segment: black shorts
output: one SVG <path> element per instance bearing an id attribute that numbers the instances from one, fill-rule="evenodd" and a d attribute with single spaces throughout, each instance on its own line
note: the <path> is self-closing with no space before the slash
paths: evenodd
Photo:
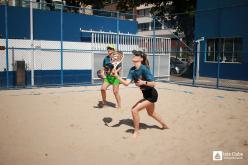
<path id="1" fill-rule="evenodd" d="M 153 103 L 157 102 L 158 96 L 157 90 L 155 88 L 152 88 L 148 89 L 142 90 L 143 95 L 144 99 L 145 99 Z"/>

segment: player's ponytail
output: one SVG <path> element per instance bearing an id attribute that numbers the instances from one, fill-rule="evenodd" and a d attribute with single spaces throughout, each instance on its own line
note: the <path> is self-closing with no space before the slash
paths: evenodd
<path id="1" fill-rule="evenodd" d="M 144 52 L 141 57 L 143 58 L 142 64 L 147 66 L 149 69 L 150 65 L 149 67 L 149 61 L 147 56 Z"/>

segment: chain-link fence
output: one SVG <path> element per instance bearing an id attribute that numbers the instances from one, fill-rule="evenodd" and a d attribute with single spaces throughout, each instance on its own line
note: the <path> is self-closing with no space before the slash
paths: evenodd
<path id="1" fill-rule="evenodd" d="M 14 6 L 8 3 L 1 1 L 0 8 L 0 44 L 1 48 L 0 53 L 0 88 L 63 85 L 84 84 L 100 82 L 101 81 L 97 76 L 96 71 L 101 68 L 103 59 L 107 54 L 106 48 L 108 44 L 114 44 L 117 50 L 123 51 L 125 56 L 122 66 L 121 76 L 126 77 L 131 66 L 132 50 L 143 50 L 148 56 L 151 71 L 158 81 L 162 81 L 197 86 L 201 86 L 217 88 L 248 89 L 247 77 L 247 45 L 245 36 L 239 35 L 225 35 L 220 32 L 225 31 L 224 26 L 220 23 L 213 26 L 208 21 L 209 13 L 216 12 L 219 21 L 225 22 L 225 9 L 215 9 L 201 10 L 190 13 L 167 14 L 163 17 L 152 16 L 146 13 L 146 9 L 139 9 L 138 14 L 133 14 L 102 10 L 97 10 L 87 6 L 75 7 L 68 4 L 57 2 L 50 3 L 38 2 L 22 1 Z M 218 35 L 213 35 L 209 30 L 218 31 Z M 209 25 L 213 28 L 208 30 Z"/>

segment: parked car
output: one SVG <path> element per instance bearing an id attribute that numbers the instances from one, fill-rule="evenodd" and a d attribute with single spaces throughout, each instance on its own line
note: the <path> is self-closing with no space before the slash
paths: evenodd
<path id="1" fill-rule="evenodd" d="M 171 57 L 170 60 L 170 74 L 172 75 L 176 75 L 180 74 L 186 70 L 187 68 L 187 63 L 185 63 L 174 57 Z"/>
<path id="2" fill-rule="evenodd" d="M 184 63 L 187 63 L 187 59 L 185 58 L 177 58 Z"/>

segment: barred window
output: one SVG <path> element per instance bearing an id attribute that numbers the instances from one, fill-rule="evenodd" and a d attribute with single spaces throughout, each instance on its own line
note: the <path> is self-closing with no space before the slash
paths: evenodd
<path id="1" fill-rule="evenodd" d="M 149 23 L 140 23 L 142 24 L 138 24 L 138 30 L 141 31 L 148 31 L 149 29 Z"/>
<path id="2" fill-rule="evenodd" d="M 155 23 L 155 30 L 161 30 L 162 28 L 162 23 L 160 23 L 160 22 L 156 20 Z M 152 26 L 151 27 L 153 31 L 154 28 L 154 23 L 152 21 Z"/>
<path id="3" fill-rule="evenodd" d="M 138 16 L 141 17 L 146 17 L 150 16 L 150 9 L 149 8 L 147 9 L 142 9 L 137 11 Z"/>
<path id="4" fill-rule="evenodd" d="M 220 54 L 220 62 L 235 63 L 241 63 L 242 61 L 242 46 L 243 42 L 241 38 L 218 38 L 216 39 L 209 39 L 207 40 L 207 44 L 206 61 L 209 62 L 217 62 L 218 60 L 218 51 Z"/>

